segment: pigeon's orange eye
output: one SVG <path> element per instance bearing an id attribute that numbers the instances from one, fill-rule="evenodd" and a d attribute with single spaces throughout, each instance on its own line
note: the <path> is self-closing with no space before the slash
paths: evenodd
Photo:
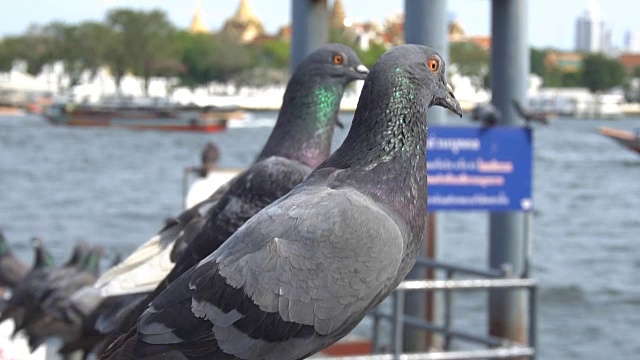
<path id="1" fill-rule="evenodd" d="M 437 59 L 433 58 L 431 60 L 430 58 L 427 64 L 428 68 L 433 72 L 434 72 L 438 71 L 440 64 L 440 63 Z"/>
<path id="2" fill-rule="evenodd" d="M 339 65 L 341 65 L 343 63 L 344 59 L 342 55 L 338 54 L 337 54 L 333 56 L 333 60 L 334 64 Z"/>

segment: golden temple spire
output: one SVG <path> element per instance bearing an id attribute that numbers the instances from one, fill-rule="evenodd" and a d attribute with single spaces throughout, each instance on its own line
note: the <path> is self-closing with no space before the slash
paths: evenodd
<path id="1" fill-rule="evenodd" d="M 344 7 L 341 0 L 335 0 L 330 16 L 330 28 L 335 29 L 341 29 L 345 27 L 344 21 L 346 17 Z"/>
<path id="2" fill-rule="evenodd" d="M 196 11 L 192 19 L 190 27 L 190 32 L 195 33 L 208 33 L 209 31 L 208 27 L 205 25 L 202 13 L 201 1 L 199 0 L 197 2 L 197 4 Z"/>
<path id="3" fill-rule="evenodd" d="M 259 36 L 264 35 L 265 32 L 262 23 L 250 7 L 248 0 L 240 0 L 238 8 L 235 14 L 225 22 L 222 31 L 222 33 L 240 43 L 250 43 Z"/>
<path id="4" fill-rule="evenodd" d="M 237 21 L 246 22 L 259 21 L 259 20 L 253 11 L 248 2 L 248 0 L 241 0 L 238 8 L 236 13 L 233 18 L 233 19 Z"/>

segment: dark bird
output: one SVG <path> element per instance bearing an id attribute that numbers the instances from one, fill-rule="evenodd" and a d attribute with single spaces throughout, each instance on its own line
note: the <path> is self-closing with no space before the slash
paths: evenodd
<path id="1" fill-rule="evenodd" d="M 47 274 L 54 264 L 53 256 L 48 251 L 40 238 L 35 237 L 31 240 L 31 244 L 34 251 L 34 260 L 32 268 L 17 286 L 13 290 L 11 298 L 8 302 L 0 315 L 0 323 L 12 318 L 15 324 L 14 333 L 21 329 L 24 323 L 27 306 L 34 302 L 34 290 L 40 287 L 42 283 L 46 281 Z"/>
<path id="2" fill-rule="evenodd" d="M 29 266 L 16 257 L 11 250 L 1 230 L 0 231 L 0 287 L 4 287 L 13 288 L 26 276 L 30 269 Z"/>
<path id="3" fill-rule="evenodd" d="M 106 352 L 114 358 L 131 358 L 145 357 L 177 350 L 190 359 L 303 359 L 330 345 L 349 333 L 371 309 L 379 303 L 398 285 L 415 263 L 426 227 L 427 189 L 426 165 L 427 109 L 433 105 L 444 106 L 459 115 L 463 112 L 445 80 L 445 65 L 441 57 L 429 48 L 417 45 L 403 45 L 390 50 L 379 59 L 365 82 L 351 128 L 343 144 L 300 185 L 256 214 L 215 251 L 168 286 L 166 290 L 153 300 L 138 321 L 136 330 L 121 338 Z"/>
<path id="4" fill-rule="evenodd" d="M 549 114 L 541 112 L 532 112 L 531 110 L 524 108 L 520 102 L 515 99 L 512 99 L 512 103 L 518 115 L 524 119 L 527 127 L 529 127 L 531 122 L 535 122 L 547 125 L 549 124 Z"/>
<path id="5" fill-rule="evenodd" d="M 24 326 L 25 334 L 29 339 L 29 346 L 33 350 L 50 338 L 59 338 L 65 343 L 81 337 L 83 329 L 83 318 L 79 316 L 67 316 L 71 313 L 72 297 L 81 289 L 93 284 L 97 276 L 100 260 L 105 251 L 100 247 L 90 247 L 84 242 L 77 245 L 71 259 L 64 267 L 53 270 L 48 282 L 39 289 L 41 295 L 37 302 L 28 308 L 29 316 L 26 316 Z M 88 294 L 83 293 L 84 300 L 89 301 Z"/>
<path id="6" fill-rule="evenodd" d="M 49 305 L 42 303 L 52 296 L 78 271 L 78 267 L 86 260 L 91 248 L 86 242 L 81 242 L 76 245 L 70 258 L 64 266 L 58 267 L 43 267 L 31 277 L 28 275 L 22 283 L 20 283 L 8 305 L 24 309 L 24 315 L 20 318 L 15 319 L 14 337 L 19 331 L 24 329 L 27 333 L 31 332 L 30 344 L 34 350 L 45 338 L 33 334 L 38 333 L 45 329 L 45 324 L 48 320 L 45 309 Z M 51 257 L 46 252 L 40 240 L 36 239 L 34 242 L 38 248 L 37 257 Z"/>
<path id="7" fill-rule="evenodd" d="M 193 219 L 184 231 L 194 224 L 198 233 L 181 254 L 176 254 L 177 259 L 173 268 L 166 278 L 150 296 L 150 300 L 176 278 L 215 250 L 248 219 L 270 203 L 284 195 L 306 178 L 314 168 L 329 156 L 335 124 L 344 90 L 351 81 L 365 78 L 368 72 L 352 49 L 342 44 L 330 44 L 321 47 L 308 56 L 297 68 L 287 86 L 278 118 L 269 139 L 253 165 L 235 178 L 215 203 L 211 204 L 202 217 Z M 148 301 L 141 304 L 136 313 L 128 316 L 133 320 L 146 308 Z M 128 326 L 125 331 L 135 324 L 131 322 Z M 180 248 L 181 244 L 177 242 L 174 246 Z"/>
<path id="8" fill-rule="evenodd" d="M 490 103 L 484 103 L 482 104 L 478 104 L 473 108 L 471 116 L 472 120 L 479 122 L 485 127 L 494 126 L 499 124 L 501 120 L 501 112 L 494 106 Z"/>

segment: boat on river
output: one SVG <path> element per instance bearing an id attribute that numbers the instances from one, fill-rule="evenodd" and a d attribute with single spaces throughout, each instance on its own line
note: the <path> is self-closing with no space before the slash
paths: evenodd
<path id="1" fill-rule="evenodd" d="M 640 153 L 640 137 L 637 132 L 628 131 L 616 129 L 608 127 L 600 127 L 600 133 L 614 140 L 620 144 L 636 152 Z"/>
<path id="2" fill-rule="evenodd" d="M 218 132 L 226 129 L 228 121 L 242 119 L 245 113 L 236 107 L 165 106 L 161 107 L 147 106 L 109 106 L 91 105 L 53 104 L 45 109 L 43 115 L 52 123 L 58 125 L 81 126 L 120 127 L 143 130 L 181 131 L 202 132 Z"/>

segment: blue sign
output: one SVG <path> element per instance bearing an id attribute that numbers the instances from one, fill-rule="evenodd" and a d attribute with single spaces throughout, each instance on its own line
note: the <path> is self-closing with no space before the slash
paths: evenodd
<path id="1" fill-rule="evenodd" d="M 528 211 L 532 209 L 532 138 L 530 129 L 515 127 L 443 127 L 429 126 L 427 145 L 428 201 L 428 211 L 457 210 L 516 211 Z"/>

